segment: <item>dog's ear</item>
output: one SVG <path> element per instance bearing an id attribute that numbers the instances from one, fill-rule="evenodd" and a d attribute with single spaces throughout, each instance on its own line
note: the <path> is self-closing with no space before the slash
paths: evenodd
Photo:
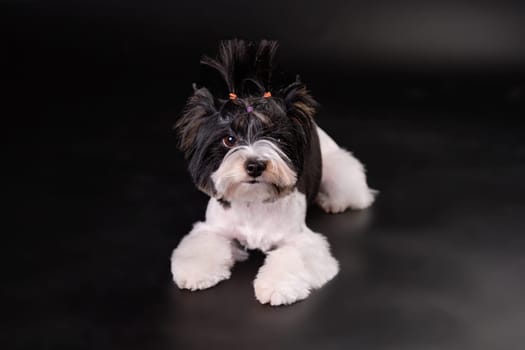
<path id="1" fill-rule="evenodd" d="M 307 135 L 314 126 L 314 122 L 313 118 L 319 105 L 315 99 L 311 96 L 306 87 L 297 77 L 296 81 L 280 91 L 280 94 L 284 102 L 287 115 L 305 134 L 305 140 L 309 139 Z"/>
<path id="2" fill-rule="evenodd" d="M 208 118 L 217 114 L 216 102 L 214 97 L 209 90 L 203 87 L 198 89 L 193 83 L 194 93 L 188 100 L 182 115 L 176 123 L 174 127 L 179 137 L 179 147 L 184 153 L 186 158 L 188 158 L 196 147 L 199 128 L 205 123 Z"/>
<path id="3" fill-rule="evenodd" d="M 285 88 L 281 91 L 281 95 L 284 101 L 286 108 L 288 114 L 295 117 L 311 119 L 312 120 L 319 105 L 318 104 L 308 91 L 305 85 L 300 80 L 299 76 L 297 76 L 296 81 Z"/>

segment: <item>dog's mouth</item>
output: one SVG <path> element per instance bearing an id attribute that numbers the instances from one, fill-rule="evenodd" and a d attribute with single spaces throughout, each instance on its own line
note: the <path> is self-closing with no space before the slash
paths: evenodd
<path id="1" fill-rule="evenodd" d="M 237 182 L 231 183 L 221 195 L 223 199 L 230 202 L 235 200 L 260 201 L 267 203 L 272 202 L 287 195 L 293 191 L 294 187 L 293 185 L 283 185 L 278 183 L 274 183 L 267 179 L 261 177 L 255 178 L 246 178 L 245 178 Z"/>
<path id="2" fill-rule="evenodd" d="M 251 184 L 255 184 L 262 183 L 262 181 L 255 179 L 252 179 L 248 180 L 242 182 L 244 183 Z"/>

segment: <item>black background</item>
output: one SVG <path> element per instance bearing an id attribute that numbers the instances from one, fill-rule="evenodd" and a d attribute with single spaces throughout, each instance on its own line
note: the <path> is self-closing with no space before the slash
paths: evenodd
<path id="1" fill-rule="evenodd" d="M 76 1 L 1 1 L 2 55 L 3 114 L 7 145 L 3 172 L 4 198 L 8 206 L 3 235 L 3 348 L 24 349 L 158 349 L 215 347 L 365 349 L 522 349 L 525 314 L 523 271 L 525 145 L 521 123 L 525 96 L 525 8 L 520 1 L 385 1 L 261 2 L 80 0 Z M 330 216 L 313 207 L 309 214 L 308 225 L 327 236 L 343 269 L 339 276 L 307 300 L 291 307 L 274 309 L 257 304 L 250 284 L 263 258 L 260 254 L 235 269 L 231 280 L 200 294 L 179 291 L 172 284 L 169 269 L 170 252 L 195 221 L 203 217 L 207 199 L 192 186 L 171 128 L 199 76 L 199 59 L 202 54 L 214 54 L 218 40 L 235 37 L 247 39 L 279 39 L 278 63 L 292 77 L 298 72 L 322 105 L 317 121 L 342 145 L 352 150 L 367 166 L 371 186 L 382 191 L 376 204 L 368 210 Z"/>

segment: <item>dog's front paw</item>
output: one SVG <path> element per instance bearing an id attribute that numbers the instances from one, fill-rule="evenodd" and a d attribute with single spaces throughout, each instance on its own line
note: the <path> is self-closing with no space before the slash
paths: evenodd
<path id="1" fill-rule="evenodd" d="M 204 258 L 178 257 L 177 258 L 174 253 L 172 260 L 171 268 L 173 279 L 177 286 L 182 289 L 188 289 L 192 291 L 205 289 L 213 286 L 223 280 L 230 278 L 231 273 L 229 267 L 221 264 L 215 264 L 209 261 Z"/>
<path id="2" fill-rule="evenodd" d="M 287 305 L 306 298 L 310 293 L 309 285 L 305 282 L 291 275 L 286 278 L 282 278 L 285 276 L 272 276 L 266 273 L 258 276 L 254 282 L 255 295 L 258 301 L 262 304 L 269 304 L 273 306 L 283 305 Z"/>

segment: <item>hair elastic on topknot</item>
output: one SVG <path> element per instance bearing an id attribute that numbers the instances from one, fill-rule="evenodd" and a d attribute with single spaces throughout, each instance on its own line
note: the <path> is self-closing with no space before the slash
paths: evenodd
<path id="1" fill-rule="evenodd" d="M 264 93 L 263 96 L 264 98 L 268 98 L 272 96 L 271 94 L 272 93 L 268 91 Z"/>
<path id="2" fill-rule="evenodd" d="M 235 93 L 231 92 L 230 94 L 229 92 L 229 99 L 231 100 L 235 100 L 237 99 L 237 95 Z"/>

